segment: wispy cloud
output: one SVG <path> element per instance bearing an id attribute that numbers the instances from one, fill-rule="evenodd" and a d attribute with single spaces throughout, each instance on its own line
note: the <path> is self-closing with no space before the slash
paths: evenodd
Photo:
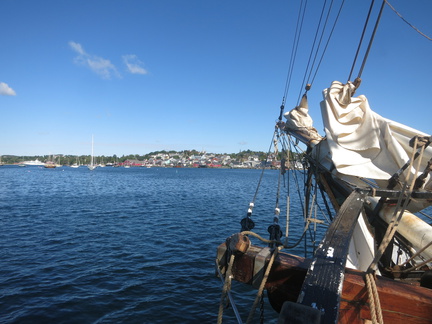
<path id="1" fill-rule="evenodd" d="M 95 55 L 88 54 L 84 49 L 81 44 L 71 41 L 70 40 L 69 45 L 73 51 L 75 51 L 78 55 L 74 58 L 74 62 L 79 65 L 82 65 L 87 67 L 100 76 L 105 79 L 110 79 L 112 75 L 119 77 L 120 76 L 115 66 L 107 59 L 102 58 Z"/>
<path id="2" fill-rule="evenodd" d="M 14 90 L 10 87 L 6 83 L 0 82 L 0 95 L 11 96 L 15 96 L 16 94 Z"/>
<path id="3" fill-rule="evenodd" d="M 69 44 L 69 45 L 73 50 L 79 54 L 85 56 L 83 55 L 87 55 L 81 45 L 81 44 L 73 42 L 74 41 L 70 41 Z"/>
<path id="4" fill-rule="evenodd" d="M 140 61 L 136 55 L 130 54 L 128 55 L 124 55 L 122 56 L 124 64 L 126 65 L 127 69 L 127 71 L 133 74 L 147 74 L 148 72 L 147 70 L 143 68 L 143 62 Z"/>

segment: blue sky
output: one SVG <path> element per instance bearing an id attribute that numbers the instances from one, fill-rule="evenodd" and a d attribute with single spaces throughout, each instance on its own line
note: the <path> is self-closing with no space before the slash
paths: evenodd
<path id="1" fill-rule="evenodd" d="M 195 149 L 218 153 L 230 153 L 248 149 L 266 151 L 269 147 L 284 92 L 291 52 L 299 1 L 267 1 L 147 0 L 41 1 L 1 0 L 0 5 L 1 47 L 0 58 L 0 155 L 90 154 L 92 133 L 95 141 L 95 155 L 111 155 L 144 154 L 158 150 L 182 150 Z M 362 76 L 363 82 L 358 92 L 368 97 L 373 110 L 384 116 L 431 134 L 432 111 L 430 104 L 432 61 L 432 42 L 417 33 L 386 6 L 371 53 Z M 323 90 L 334 80 L 347 81 L 369 4 L 367 1 L 347 0 L 333 37 L 309 94 L 310 113 L 318 130 L 323 134 L 319 105 Z M 309 0 L 307 19 L 300 42 L 287 99 L 286 111 L 296 106 L 322 2 L 318 0 Z M 391 4 L 411 23 L 427 35 L 432 37 L 432 2 L 428 0 L 390 0 Z"/>

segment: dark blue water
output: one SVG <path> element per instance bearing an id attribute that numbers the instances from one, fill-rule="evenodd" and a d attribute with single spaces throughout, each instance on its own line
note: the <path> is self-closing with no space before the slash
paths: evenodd
<path id="1" fill-rule="evenodd" d="M 240 230 L 239 222 L 246 212 L 249 202 L 253 198 L 261 170 L 145 168 L 99 168 L 92 172 L 83 167 L 77 169 L 67 168 L 47 169 L 36 167 L 23 168 L 3 166 L 0 170 L 0 222 L 1 226 L 0 245 L 0 323 L 216 323 L 222 283 L 214 274 L 216 247 L 232 234 Z M 261 189 L 262 195 L 258 196 L 254 216 L 257 223 L 256 232 L 267 237 L 267 227 L 272 223 L 277 177 L 277 171 L 266 171 Z M 255 292 L 247 287 L 234 284 L 235 297 L 244 321 L 252 304 Z M 223 322 L 234 322 L 233 311 L 226 310 Z M 275 312 L 266 308 L 267 319 L 275 318 Z"/>

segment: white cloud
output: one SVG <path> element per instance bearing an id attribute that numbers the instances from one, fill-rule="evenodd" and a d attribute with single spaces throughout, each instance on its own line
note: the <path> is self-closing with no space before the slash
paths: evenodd
<path id="1" fill-rule="evenodd" d="M 105 79 L 109 79 L 111 78 L 111 74 L 113 74 L 119 77 L 119 75 L 116 68 L 115 67 L 109 60 L 94 56 L 95 57 L 89 58 L 87 58 L 86 62 L 89 67 L 95 72 Z"/>
<path id="2" fill-rule="evenodd" d="M 70 40 L 69 45 L 78 55 L 74 58 L 74 62 L 77 64 L 86 66 L 99 75 L 105 79 L 110 79 L 112 75 L 119 77 L 120 76 L 115 66 L 107 59 L 93 55 L 88 54 L 83 48 L 81 44 L 71 41 Z"/>
<path id="3" fill-rule="evenodd" d="M 0 95 L 13 96 L 17 95 L 16 94 L 14 90 L 8 86 L 8 84 L 1 82 L 0 83 Z"/>
<path id="4" fill-rule="evenodd" d="M 71 48 L 79 54 L 82 55 L 87 55 L 83 49 L 81 45 L 81 44 L 73 42 L 74 41 L 70 41 L 69 44 Z"/>
<path id="5" fill-rule="evenodd" d="M 133 74 L 146 74 L 149 72 L 141 66 L 144 64 L 140 61 L 136 55 L 123 55 L 123 61 L 127 68 L 128 72 L 132 73 Z"/>

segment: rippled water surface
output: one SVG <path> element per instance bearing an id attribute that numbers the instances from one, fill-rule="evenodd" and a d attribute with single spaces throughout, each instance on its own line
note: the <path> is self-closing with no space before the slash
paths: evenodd
<path id="1" fill-rule="evenodd" d="M 77 169 L 67 168 L 47 169 L 35 167 L 24 168 L 4 166 L 0 168 L 0 220 L 2 232 L 0 236 L 0 323 L 216 323 L 222 282 L 214 275 L 215 248 L 232 234 L 240 230 L 239 220 L 245 215 L 249 201 L 253 198 L 261 170 L 145 168 L 99 168 L 92 172 L 83 167 Z M 257 226 L 256 231 L 265 237 L 273 216 L 277 171 L 267 171 L 264 176 L 261 192 L 264 198 L 257 198 L 255 211 Z M 239 285 L 235 297 L 245 320 L 255 294 L 249 288 Z M 224 318 L 226 323 L 234 322 L 233 313 L 227 310 Z M 265 311 L 271 319 L 274 315 L 270 309 Z"/>

